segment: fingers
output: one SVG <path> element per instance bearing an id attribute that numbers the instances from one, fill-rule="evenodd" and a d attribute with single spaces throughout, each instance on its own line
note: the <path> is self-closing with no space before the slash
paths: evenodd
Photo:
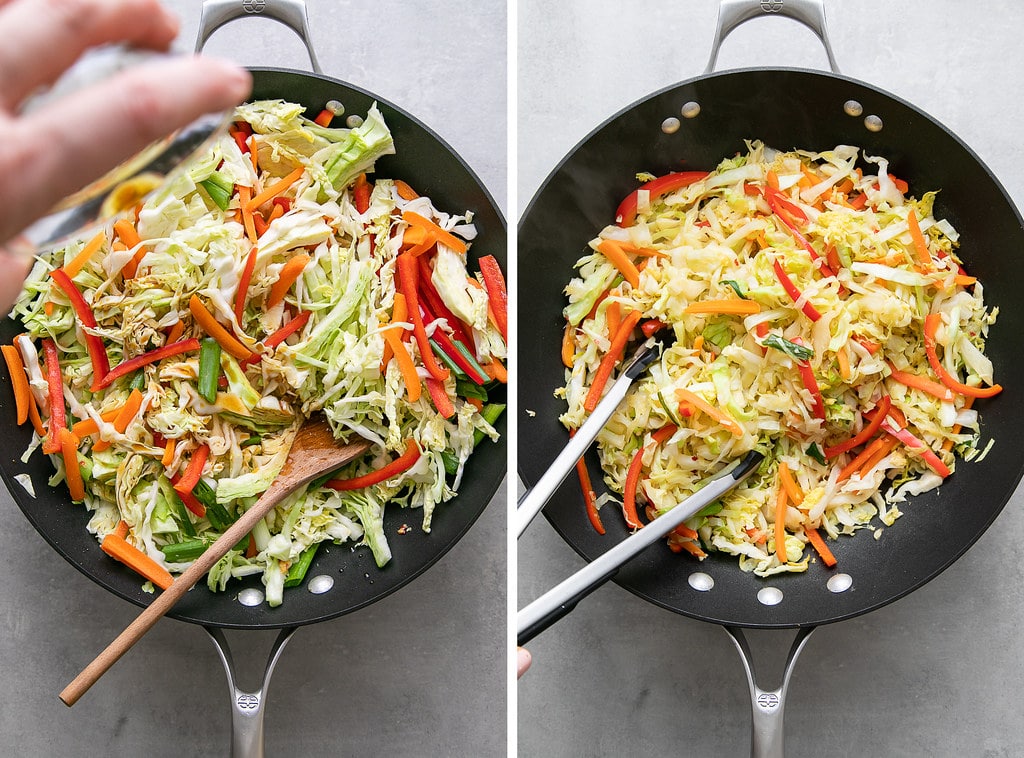
<path id="1" fill-rule="evenodd" d="M 8 242 L 6 246 L 0 249 L 0 311 L 8 313 L 20 294 L 23 283 L 33 265 L 33 256 L 36 251 L 26 238 L 20 237 Z"/>
<path id="2" fill-rule="evenodd" d="M 524 648 L 517 648 L 517 678 L 519 678 L 530 668 L 532 661 L 532 656 L 529 651 Z"/>
<path id="3" fill-rule="evenodd" d="M 6 239 L 48 211 L 56 201 L 104 174 L 107 170 L 155 140 L 188 123 L 204 113 L 228 109 L 242 101 L 251 89 L 251 77 L 246 70 L 214 58 L 180 58 L 143 66 L 48 105 L 20 119 L 7 119 L 4 142 L 0 143 L 0 197 L 4 198 L 5 212 L 0 217 L 0 240 Z"/>
<path id="4" fill-rule="evenodd" d="M 51 83 L 89 47 L 115 42 L 124 42 L 136 47 L 163 50 L 170 45 L 178 31 L 178 20 L 156 0 L 13 0 L 0 6 L 0 31 L 4 32 L 4 43 L 0 48 L 0 104 L 10 111 L 37 87 Z"/>

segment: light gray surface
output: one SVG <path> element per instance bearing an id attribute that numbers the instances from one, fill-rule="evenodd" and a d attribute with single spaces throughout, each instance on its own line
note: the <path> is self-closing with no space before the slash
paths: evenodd
<path id="1" fill-rule="evenodd" d="M 333 621 L 300 629 L 284 652 L 269 690 L 266 723 L 267 755 L 499 756 L 506 753 L 504 486 L 465 538 L 431 570 L 408 586 L 367 609 Z M 0 753 L 27 756 L 226 756 L 230 736 L 228 687 L 213 646 L 199 627 L 164 619 L 71 710 L 56 699 L 62 687 L 136 616 L 137 608 L 104 592 L 66 563 L 36 535 L 5 491 L 0 496 L 5 525 L 0 541 L 5 576 L 0 584 L 0 665 L 6 697 L 0 712 Z M 367 88 L 419 117 L 461 153 L 504 209 L 506 193 L 505 6 L 500 2 L 357 3 L 310 0 L 309 13 L 314 41 L 325 72 Z M 288 29 L 270 21 L 246 20 L 215 34 L 207 50 L 251 65 L 308 66 L 300 42 Z M 252 670 L 240 683 L 255 687 L 274 633 L 228 633 L 239 665 Z M 167 2 L 183 17 L 181 49 L 191 50 L 199 13 L 199 0 Z"/>
<path id="2" fill-rule="evenodd" d="M 1024 612 L 1020 543 L 1024 520 L 1019 489 L 995 524 L 964 558 L 923 589 L 875 613 L 815 631 L 795 669 L 787 706 L 787 756 L 1015 756 L 1024 754 L 1024 737 L 1017 694 L 1022 675 Z M 599 590 L 557 626 L 533 640 L 534 666 L 519 684 L 519 755 L 544 758 L 628 755 L 731 756 L 748 754 L 750 719 L 746 685 L 736 651 L 723 630 L 655 608 L 613 585 Z M 519 207 L 523 209 L 547 174 L 577 141 L 618 110 L 649 93 L 704 71 L 718 10 L 715 0 L 682 3 L 520 0 L 518 13 Z M 991 167 L 1019 207 L 1024 200 L 1021 123 L 1024 83 L 1019 32 L 1024 26 L 1024 4 L 863 0 L 855 3 L 826 3 L 832 42 L 841 71 L 914 103 L 953 130 Z M 724 44 L 718 69 L 765 65 L 823 68 L 826 54 L 809 31 L 785 19 L 767 18 L 744 25 Z M 582 564 L 545 521 L 540 518 L 519 543 L 519 607 Z M 754 646 L 783 652 L 791 634 L 762 633 Z M 911 514 L 895 528 L 912 528 Z"/>

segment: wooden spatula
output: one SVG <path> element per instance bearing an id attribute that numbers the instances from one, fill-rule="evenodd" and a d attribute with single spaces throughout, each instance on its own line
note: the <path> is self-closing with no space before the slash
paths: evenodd
<path id="1" fill-rule="evenodd" d="M 339 467 L 366 452 L 370 443 L 364 440 L 342 446 L 338 445 L 325 419 L 317 417 L 306 422 L 298 431 L 286 462 L 279 475 L 257 502 L 248 510 L 183 573 L 165 590 L 60 693 L 60 699 L 69 706 L 73 705 L 89 688 L 201 579 L 205 576 L 212 566 L 251 531 L 255 524 L 291 492 L 321 475 Z"/>

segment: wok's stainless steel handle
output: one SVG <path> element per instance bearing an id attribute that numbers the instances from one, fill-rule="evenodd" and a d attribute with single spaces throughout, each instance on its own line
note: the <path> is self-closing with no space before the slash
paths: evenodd
<path id="1" fill-rule="evenodd" d="M 587 419 L 537 482 L 520 500 L 516 511 L 517 527 L 517 537 L 521 536 L 533 519 L 542 509 L 592 443 L 625 396 L 629 388 L 635 380 L 661 353 L 655 340 L 649 340 L 640 346 L 627 367 L 612 385 Z"/>
<path id="2" fill-rule="evenodd" d="M 739 25 L 754 18 L 770 15 L 785 16 L 801 23 L 813 31 L 824 46 L 832 73 L 840 74 L 826 29 L 824 4 L 822 0 L 721 0 L 717 26 L 709 60 L 705 74 L 709 74 L 714 71 L 721 43 Z"/>
<path id="3" fill-rule="evenodd" d="M 285 646 L 295 631 L 296 627 L 282 629 L 275 641 L 269 654 L 263 677 L 259 689 L 253 692 L 240 689 L 236 683 L 235 668 L 229 644 L 222 630 L 218 628 L 204 627 L 215 644 L 227 676 L 232 698 L 232 729 L 231 754 L 232 758 L 264 758 L 264 695 L 267 690 L 271 676 Z"/>
<path id="4" fill-rule="evenodd" d="M 784 711 L 785 699 L 793 669 L 797 659 L 815 627 L 804 627 L 799 629 L 791 645 L 783 673 L 781 686 L 773 690 L 762 689 L 758 684 L 752 654 L 744 633 L 739 627 L 725 627 L 741 656 L 750 691 L 752 718 L 752 733 L 751 754 L 753 758 L 784 758 Z"/>
<path id="5" fill-rule="evenodd" d="M 263 17 L 275 20 L 291 28 L 301 39 L 308 53 L 314 73 L 323 74 L 311 41 L 305 0 L 204 0 L 197 37 L 196 52 L 200 52 L 211 34 L 224 25 L 234 20 L 245 17 Z"/>

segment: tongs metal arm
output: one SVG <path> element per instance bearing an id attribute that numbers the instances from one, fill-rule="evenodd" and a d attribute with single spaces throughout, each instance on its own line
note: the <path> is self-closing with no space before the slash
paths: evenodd
<path id="1" fill-rule="evenodd" d="M 542 509 L 592 443 L 625 396 L 629 388 L 635 380 L 659 356 L 659 344 L 653 338 L 642 343 L 623 372 L 612 385 L 582 426 L 578 430 L 537 483 L 520 499 L 517 510 L 517 537 L 521 535 L 533 519 Z"/>

